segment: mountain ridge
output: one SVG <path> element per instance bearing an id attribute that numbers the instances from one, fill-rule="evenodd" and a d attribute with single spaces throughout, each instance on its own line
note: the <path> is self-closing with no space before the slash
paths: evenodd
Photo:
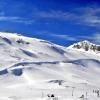
<path id="1" fill-rule="evenodd" d="M 86 40 L 79 42 L 75 43 L 67 48 L 71 49 L 75 49 L 79 50 L 90 51 L 91 52 L 92 51 L 98 53 L 96 52 L 100 53 L 100 45 L 89 42 L 91 41 Z"/>

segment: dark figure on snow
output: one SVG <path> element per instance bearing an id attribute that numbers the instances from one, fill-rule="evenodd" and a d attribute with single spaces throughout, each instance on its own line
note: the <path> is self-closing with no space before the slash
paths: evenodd
<path id="1" fill-rule="evenodd" d="M 54 94 L 51 94 L 52 99 L 54 96 L 55 98 Z"/>
<path id="2" fill-rule="evenodd" d="M 97 90 L 97 97 L 99 97 L 100 93 L 99 94 L 99 90 Z"/>
<path id="3" fill-rule="evenodd" d="M 83 95 L 79 98 L 84 98 L 84 95 Z"/>
<path id="4" fill-rule="evenodd" d="M 47 95 L 48 97 L 52 97 L 48 94 Z"/>

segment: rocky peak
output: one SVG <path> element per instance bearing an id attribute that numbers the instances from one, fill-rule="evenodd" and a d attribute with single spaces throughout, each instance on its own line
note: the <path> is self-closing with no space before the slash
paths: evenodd
<path id="1" fill-rule="evenodd" d="M 86 51 L 92 51 L 90 50 L 95 51 L 100 51 L 100 45 L 98 45 L 94 44 L 87 40 L 82 41 L 77 43 L 74 43 L 74 44 L 70 46 L 70 48 L 81 49 L 85 50 Z"/>

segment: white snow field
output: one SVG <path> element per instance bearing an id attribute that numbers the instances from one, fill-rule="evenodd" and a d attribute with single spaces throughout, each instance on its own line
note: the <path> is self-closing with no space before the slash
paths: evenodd
<path id="1" fill-rule="evenodd" d="M 83 41 L 67 47 L 60 46 L 44 40 L 33 38 L 26 37 L 19 34 L 0 32 L 0 100 L 100 100 L 99 94 L 100 88 L 100 52 L 99 45 L 97 45 L 93 44 L 88 41 Z M 50 97 L 53 93 L 55 97 Z M 85 50 L 85 46 L 89 48 Z M 77 49 L 77 45 L 78 43 L 78 47 Z M 98 50 L 96 49 L 98 46 Z"/>

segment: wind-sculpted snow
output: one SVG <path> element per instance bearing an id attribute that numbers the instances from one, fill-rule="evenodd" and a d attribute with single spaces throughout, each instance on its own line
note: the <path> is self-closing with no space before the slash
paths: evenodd
<path id="1" fill-rule="evenodd" d="M 53 100 L 49 98 L 51 94 L 54 94 L 55 96 L 54 100 L 100 100 L 100 97 L 98 97 L 97 91 L 100 90 L 100 79 L 99 81 L 100 73 L 100 52 L 94 51 L 97 50 L 93 48 L 96 47 L 91 43 L 87 41 L 79 43 L 78 44 L 73 47 L 73 45 L 67 48 L 67 47 L 60 46 L 51 42 L 39 39 L 26 37 L 21 35 L 15 34 L 10 33 L 0 32 L 0 100 Z M 91 52 L 90 46 L 91 47 L 93 47 Z M 84 47 L 86 47 L 85 50 L 84 51 Z M 84 98 L 82 98 L 83 96 L 84 94 Z M 88 48 L 86 46 L 88 45 Z M 92 91 L 94 90 L 95 92 Z"/>
<path id="2" fill-rule="evenodd" d="M 31 57 L 33 57 L 37 58 L 37 56 L 31 52 L 26 50 L 20 49 L 22 52 Z"/>
<path id="3" fill-rule="evenodd" d="M 99 60 L 91 59 L 77 59 L 79 60 L 74 60 L 68 61 L 68 63 L 72 63 L 78 65 L 82 65 L 84 67 L 88 67 L 88 65 L 86 64 L 93 63 L 100 65 L 100 61 Z"/>
<path id="4" fill-rule="evenodd" d="M 58 53 L 63 55 L 65 52 L 65 51 L 60 48 L 53 46 L 51 46 L 52 50 L 53 50 Z"/>
<path id="5" fill-rule="evenodd" d="M 14 67 L 22 65 L 23 66 L 31 64 L 35 64 L 39 65 L 44 64 L 56 64 L 60 62 L 58 61 L 51 62 L 47 61 L 49 62 L 21 62 L 14 65 L 11 67 Z"/>
<path id="6" fill-rule="evenodd" d="M 7 43 L 11 45 L 12 43 L 10 40 L 4 37 L 2 39 Z"/>
<path id="7" fill-rule="evenodd" d="M 4 70 L 0 70 L 0 75 L 8 74 L 8 73 L 7 69 L 2 69 Z"/>
<path id="8" fill-rule="evenodd" d="M 97 63 L 99 66 L 100 62 L 99 60 L 91 59 L 77 59 L 79 60 L 75 60 L 67 61 L 68 60 L 64 61 L 53 61 L 39 62 L 22 62 L 15 64 L 12 66 L 10 67 L 14 67 L 22 65 L 23 66 L 31 64 L 35 64 L 39 65 L 44 64 L 53 64 L 66 63 L 70 63 L 78 65 L 82 65 L 86 67 L 88 66 L 86 65 L 85 64 L 90 62 L 91 64 L 91 62 L 96 63 Z"/>

